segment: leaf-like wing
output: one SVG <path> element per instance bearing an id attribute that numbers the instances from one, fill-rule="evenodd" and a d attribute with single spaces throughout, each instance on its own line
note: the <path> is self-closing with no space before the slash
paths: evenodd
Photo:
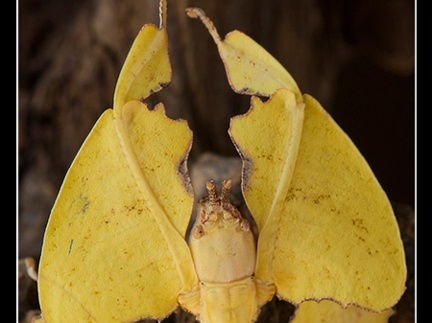
<path id="1" fill-rule="evenodd" d="M 200 8 L 190 8 L 186 11 L 191 18 L 200 18 L 209 31 L 217 46 L 221 57 L 224 64 L 229 82 L 233 90 L 241 94 L 257 94 L 265 96 L 269 96 L 280 88 L 285 88 L 291 90 L 299 97 L 302 96 L 295 81 L 292 77 L 274 57 L 247 35 L 239 31 L 234 31 L 230 33 L 222 40 L 212 22 Z"/>
<path id="2" fill-rule="evenodd" d="M 171 80 L 171 68 L 168 53 L 168 40 L 167 33 L 165 28 L 157 28 L 155 25 L 147 24 L 141 30 L 135 39 L 132 45 L 119 76 L 114 95 L 114 109 L 120 108 L 127 102 L 131 100 L 143 100 L 155 92 L 159 91 L 165 87 Z"/>
<path id="3" fill-rule="evenodd" d="M 350 139 L 337 125 L 316 100 L 308 96 L 302 96 L 295 82 L 289 74 L 273 57 L 247 36 L 237 31 L 230 33 L 225 40 L 221 40 L 213 24 L 200 9 L 192 8 L 188 10 L 189 16 L 201 19 L 216 42 L 232 88 L 239 93 L 269 95 L 271 99 L 265 103 L 253 97 L 251 110 L 247 114 L 231 119 L 230 135 L 243 160 L 242 189 L 247 204 L 258 226 L 259 234 L 255 276 L 262 281 L 275 284 L 279 296 L 295 304 L 307 299 L 332 298 L 345 305 L 350 303 L 376 310 L 388 308 L 396 303 L 405 289 L 406 269 L 403 247 L 397 223 L 388 199 L 367 163 Z"/>
<path id="4" fill-rule="evenodd" d="M 114 114 L 112 109 L 107 110 L 100 118 L 81 148 L 66 176 L 52 211 L 46 231 L 40 264 L 38 285 L 41 308 L 46 322 L 122 322 L 133 321 L 143 317 L 163 318 L 176 308 L 179 293 L 190 290 L 197 281 L 190 253 L 184 237 L 192 209 L 193 199 L 186 175 L 178 175 L 185 172 L 185 162 L 191 143 L 191 133 L 185 121 L 174 121 L 166 117 L 162 105 L 151 111 L 140 101 L 130 101 Z"/>
<path id="5" fill-rule="evenodd" d="M 367 163 L 349 138 L 337 125 L 314 98 L 304 95 L 304 118 L 297 155 L 287 159 L 280 153 L 286 150 L 288 157 L 291 143 L 296 141 L 297 132 L 273 130 L 291 128 L 292 121 L 280 117 L 281 112 L 287 110 L 284 104 L 253 105 L 250 113 L 233 119 L 230 132 L 241 155 L 245 160 L 243 191 L 247 204 L 260 229 L 255 276 L 264 281 L 274 282 L 279 296 L 295 304 L 307 299 L 332 298 L 343 304 L 355 303 L 360 306 L 376 310 L 389 308 L 397 302 L 404 290 L 406 271 L 403 247 L 397 223 L 388 199 Z M 262 149 L 268 149 L 272 153 L 266 158 L 274 162 L 263 163 Z M 279 90 L 268 102 L 272 102 L 284 92 Z M 273 194 L 275 185 L 282 194 Z M 251 113 L 256 109 L 257 116 L 253 118 Z M 283 170 L 294 167 L 293 173 Z"/>
<path id="6" fill-rule="evenodd" d="M 254 95 L 251 100 L 251 107 L 246 115 L 232 117 L 229 133 L 243 161 L 242 180 L 242 189 L 248 188 L 244 193 L 249 208 L 253 213 L 259 232 L 263 229 L 267 221 L 272 215 L 277 216 L 281 213 L 284 199 L 290 187 L 300 143 L 304 114 L 304 104 L 297 104 L 294 94 L 290 90 L 280 89 L 268 101 L 264 103 Z"/>

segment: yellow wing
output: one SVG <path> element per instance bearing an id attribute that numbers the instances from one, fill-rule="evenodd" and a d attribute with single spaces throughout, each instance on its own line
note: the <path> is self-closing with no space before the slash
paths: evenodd
<path id="1" fill-rule="evenodd" d="M 239 31 L 230 32 L 223 41 L 218 34 L 213 24 L 201 9 L 197 8 L 189 8 L 186 13 L 193 18 L 200 18 L 209 31 L 217 46 L 226 70 L 229 82 L 233 90 L 241 94 L 257 94 L 269 96 L 280 88 L 286 88 L 292 90 L 296 95 L 300 96 L 300 92 L 296 83 L 292 77 L 277 60 L 251 38 L 245 34 Z"/>
<path id="2" fill-rule="evenodd" d="M 339 304 L 328 300 L 323 300 L 318 303 L 313 301 L 308 301 L 301 303 L 295 312 L 294 317 L 290 322 L 293 323 L 331 323 L 338 322 L 361 323 L 386 323 L 393 313 L 393 310 L 389 309 L 379 313 L 363 310 L 355 306 L 350 305 L 346 308 L 341 307 Z"/>
<path id="3" fill-rule="evenodd" d="M 114 118 L 112 109 L 107 110 L 101 117 L 87 138 L 68 172 L 56 201 L 46 229 L 39 270 L 38 288 L 42 312 L 46 322 L 125 322 L 144 317 L 163 318 L 176 308 L 179 293 L 192 289 L 196 279 L 190 252 L 184 238 L 194 199 L 185 186 L 185 179 L 179 175 L 179 168 L 183 167 L 191 142 L 191 133 L 185 122 L 169 121 L 161 107 L 150 112 L 143 103 L 131 100 L 123 107 L 123 119 Z"/>
<path id="4" fill-rule="evenodd" d="M 297 155 L 290 156 L 290 146 L 297 134 L 278 130 L 288 128 L 292 121 L 278 117 L 286 110 L 286 104 L 272 104 L 288 100 L 282 96 L 288 90 L 280 90 L 265 104 L 257 104 L 255 99 L 249 114 L 232 119 L 230 133 L 244 161 L 243 190 L 247 204 L 260 229 L 255 276 L 262 280 L 274 282 L 279 296 L 295 304 L 307 299 L 332 298 L 344 304 L 353 303 L 363 307 L 379 310 L 393 306 L 403 293 L 406 276 L 406 270 L 403 247 L 397 223 L 387 198 L 368 165 L 351 141 L 317 102 L 309 96 L 304 97 L 305 103 L 304 118 Z M 265 147 L 271 147 L 266 154 L 261 153 Z"/>
<path id="5" fill-rule="evenodd" d="M 393 306 L 398 300 L 405 289 L 406 269 L 403 247 L 397 223 L 388 199 L 367 163 L 349 138 L 323 109 L 318 102 L 308 95 L 302 96 L 294 81 L 280 64 L 276 64 L 274 58 L 244 35 L 234 31 L 222 42 L 211 22 L 200 9 L 189 9 L 189 15 L 201 18 L 215 40 L 226 69 L 233 90 L 244 93 L 271 95 L 270 101 L 264 103 L 253 96 L 250 111 L 245 115 L 233 118 L 231 122 L 230 135 L 243 160 L 242 189 L 247 204 L 257 223 L 259 234 L 255 276 L 265 282 L 274 283 L 279 296 L 295 304 L 307 299 L 332 298 L 343 304 L 354 303 L 377 311 Z M 239 87 L 246 87 L 249 91 L 239 91 Z"/>
<path id="6" fill-rule="evenodd" d="M 166 117 L 163 106 L 159 105 L 152 111 L 137 99 L 148 96 L 157 88 L 170 72 L 165 42 L 151 43 L 153 34 L 157 39 L 166 37 L 166 32 L 149 25 L 144 27 L 133 46 L 119 78 L 113 108 L 105 111 L 88 136 L 67 173 L 52 211 L 45 233 L 39 268 L 38 291 L 44 322 L 122 322 L 135 321 L 141 318 L 164 318 L 178 306 L 177 296 L 192 289 L 198 283 L 189 249 L 184 239 L 193 204 L 193 197 L 187 173 L 186 162 L 192 139 L 192 134 L 185 121 L 175 121 Z M 146 64 L 139 63 L 139 57 L 145 58 Z M 148 76 L 161 69 L 158 75 Z M 161 1 L 163 12 L 166 2 Z"/>
<path id="7" fill-rule="evenodd" d="M 169 61 L 168 48 L 168 38 L 165 26 L 166 1 L 161 1 L 161 6 L 160 10 L 161 14 L 161 23 L 159 28 L 152 24 L 148 24 L 143 27 L 135 39 L 128 54 L 122 69 L 119 75 L 114 95 L 114 109 L 121 107 L 127 102 L 131 100 L 143 100 L 152 94 L 162 89 L 170 83 L 171 79 L 171 66 Z"/>
<path id="8" fill-rule="evenodd" d="M 177 297 L 181 292 L 191 290 L 196 280 L 192 259 L 184 237 L 192 209 L 193 198 L 183 178 L 177 174 L 183 166 L 191 141 L 191 133 L 185 122 L 178 122 L 167 119 L 162 108 L 150 112 L 141 102 L 129 101 L 122 110 L 125 116 L 123 120 L 114 118 L 112 109 L 103 114 L 86 140 L 67 174 L 51 214 L 45 234 L 39 270 L 39 297 L 45 322 L 127 322 L 143 317 L 164 318 L 177 307 Z M 117 122 L 127 130 L 116 127 Z"/>

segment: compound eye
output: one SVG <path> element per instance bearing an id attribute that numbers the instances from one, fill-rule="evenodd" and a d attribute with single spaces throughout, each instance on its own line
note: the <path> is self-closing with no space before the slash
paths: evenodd
<path id="1" fill-rule="evenodd" d="M 198 225 L 194 227 L 192 231 L 192 234 L 195 239 L 199 239 L 205 234 L 204 229 L 202 225 Z"/>
<path id="2" fill-rule="evenodd" d="M 242 219 L 239 226 L 241 231 L 246 232 L 248 232 L 250 230 L 250 226 L 249 222 L 245 219 Z"/>

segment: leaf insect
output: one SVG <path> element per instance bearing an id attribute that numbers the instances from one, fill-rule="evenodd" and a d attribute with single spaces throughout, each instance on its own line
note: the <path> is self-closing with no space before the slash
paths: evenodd
<path id="1" fill-rule="evenodd" d="M 230 180 L 223 181 L 221 193 L 211 179 L 205 184 L 209 195 L 198 203 L 198 213 L 190 237 L 185 237 L 194 202 L 186 161 L 192 142 L 192 133 L 185 121 L 168 119 L 161 102 L 151 111 L 143 100 L 167 85 L 171 79 L 166 22 L 166 0 L 160 0 L 160 27 L 146 24 L 136 37 L 119 76 L 113 99 L 113 107 L 102 114 L 87 137 L 67 173 L 52 210 L 45 233 L 38 275 L 38 289 L 42 314 L 38 322 L 131 322 L 146 318 L 163 319 L 180 306 L 195 315 L 200 322 L 252 322 L 256 320 L 261 306 L 276 296 L 298 306 L 295 322 L 307 321 L 307 306 L 319 305 L 314 311 L 321 314 L 353 308 L 385 313 L 380 320 L 386 320 L 390 309 L 399 299 L 405 288 L 406 270 L 403 246 L 395 217 L 388 199 L 367 163 L 350 139 L 313 97 L 301 93 L 294 79 L 275 58 L 244 33 L 235 30 L 222 39 L 210 19 L 198 8 L 186 9 L 189 17 L 201 19 L 215 41 L 224 64 L 231 87 L 238 93 L 252 95 L 250 109 L 246 114 L 232 118 L 229 133 L 243 161 L 242 193 L 258 227 L 258 239 L 254 238 L 248 222 L 230 201 Z M 257 96 L 269 96 L 265 103 Z"/>

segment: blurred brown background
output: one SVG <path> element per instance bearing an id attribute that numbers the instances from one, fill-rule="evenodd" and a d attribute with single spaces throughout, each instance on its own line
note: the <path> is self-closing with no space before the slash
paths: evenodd
<path id="1" fill-rule="evenodd" d="M 169 117 L 186 119 L 194 133 L 194 142 L 191 154 L 190 165 L 204 152 L 209 151 L 225 156 L 237 156 L 227 133 L 230 117 L 247 111 L 250 98 L 235 94 L 230 90 L 215 44 L 199 21 L 188 19 L 183 10 L 190 6 L 201 7 L 213 21 L 222 36 L 235 28 L 247 33 L 277 58 L 295 78 L 301 90 L 316 97 L 350 136 L 367 159 L 390 199 L 402 211 L 398 213 L 406 249 L 412 284 L 414 239 L 413 232 L 414 184 L 415 82 L 415 2 L 408 0 L 266 0 L 175 0 L 168 0 L 168 21 L 169 47 L 173 70 L 173 82 L 163 91 L 152 98 L 151 103 L 164 102 Z M 62 180 L 81 144 L 100 114 L 112 105 L 112 97 L 117 77 L 133 39 L 144 23 L 158 24 L 158 0 L 20 0 L 19 8 L 19 257 L 39 257 L 44 227 Z M 393 322 L 410 322 L 413 314 L 413 291 L 412 287 L 404 317 L 400 312 Z"/>

